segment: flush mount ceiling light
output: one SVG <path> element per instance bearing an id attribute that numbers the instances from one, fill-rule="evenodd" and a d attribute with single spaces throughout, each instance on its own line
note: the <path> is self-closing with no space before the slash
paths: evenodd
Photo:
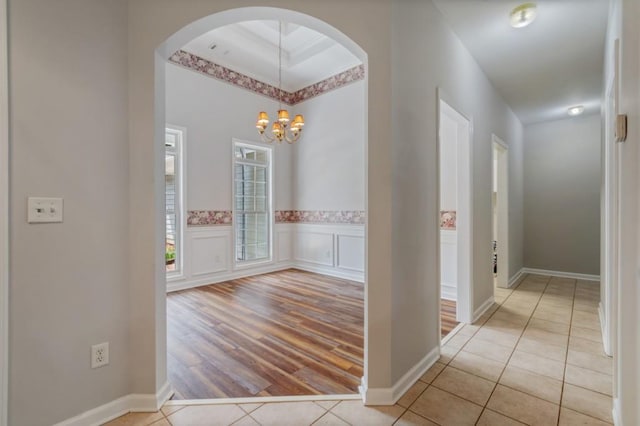
<path id="1" fill-rule="evenodd" d="M 537 14 L 536 5 L 535 3 L 525 3 L 513 9 L 510 14 L 510 23 L 512 27 L 516 28 L 520 28 L 525 27 L 532 23 L 535 19 Z"/>
<path id="2" fill-rule="evenodd" d="M 567 111 L 570 116 L 576 116 L 582 114 L 584 111 L 584 106 L 580 105 L 569 107 Z"/>
<path id="3" fill-rule="evenodd" d="M 282 22 L 279 22 L 279 55 L 278 59 L 279 63 L 279 84 L 278 89 L 279 107 L 277 115 L 278 117 L 272 126 L 272 135 L 264 134 L 269 122 L 269 117 L 265 111 L 259 112 L 256 127 L 263 141 L 269 143 L 277 140 L 279 143 L 284 140 L 290 144 L 296 142 L 300 137 L 305 123 L 303 116 L 298 113 L 290 124 L 289 112 L 282 108 Z"/>

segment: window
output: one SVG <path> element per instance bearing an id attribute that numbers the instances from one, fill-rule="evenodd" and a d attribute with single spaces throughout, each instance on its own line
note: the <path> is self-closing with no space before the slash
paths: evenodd
<path id="1" fill-rule="evenodd" d="M 165 261 L 167 273 L 176 275 L 181 272 L 182 256 L 181 244 L 182 240 L 182 188 L 183 180 L 182 176 L 183 164 L 183 137 L 184 131 L 180 129 L 167 127 L 165 135 L 165 206 L 166 216 Z"/>
<path id="2" fill-rule="evenodd" d="M 237 263 L 261 261 L 270 260 L 271 252 L 271 150 L 234 141 L 234 188 L 235 258 Z"/>

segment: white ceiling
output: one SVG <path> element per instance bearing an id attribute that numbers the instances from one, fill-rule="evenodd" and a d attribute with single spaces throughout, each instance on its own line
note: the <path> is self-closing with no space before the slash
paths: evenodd
<path id="1" fill-rule="evenodd" d="M 604 59 L 604 44 L 609 4 L 609 0 L 541 0 L 537 2 L 537 19 L 526 28 L 516 29 L 509 26 L 509 11 L 525 1 L 493 0 L 434 0 L 436 5 L 508 104 L 525 124 L 567 117 L 566 110 L 571 105 L 581 104 L 585 106 L 585 114 L 599 111 Z"/>
<path id="2" fill-rule="evenodd" d="M 215 29 L 193 40 L 183 47 L 184 50 L 223 66 L 278 87 L 278 46 L 279 26 L 277 21 L 246 21 Z M 358 65 L 360 61 L 344 47 L 330 38 L 309 28 L 290 23 L 282 22 L 282 88 L 291 93 Z M 211 49 L 212 44 L 217 47 Z"/>

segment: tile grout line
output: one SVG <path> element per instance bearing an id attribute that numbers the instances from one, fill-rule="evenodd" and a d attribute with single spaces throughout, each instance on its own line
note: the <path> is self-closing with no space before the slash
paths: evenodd
<path id="1" fill-rule="evenodd" d="M 487 407 L 496 390 L 503 375 L 512 357 L 515 352 L 518 345 L 538 306 L 543 295 L 551 280 L 551 275 L 546 283 L 544 288 L 540 294 L 535 306 L 523 328 L 518 339 L 497 380 L 494 387 L 481 412 L 480 416 L 477 420 L 475 424 L 477 425 L 482 415 L 485 411 L 490 409 Z M 528 277 L 522 280 L 509 296 L 505 299 L 505 303 L 521 285 L 525 282 Z M 520 421 L 502 413 L 498 413 L 513 420 Z"/>
<path id="2" fill-rule="evenodd" d="M 575 304 L 575 296 L 577 291 L 578 281 L 576 279 L 576 284 L 574 290 L 574 294 L 573 298 L 571 318 L 569 332 L 570 333 L 568 337 L 569 339 L 567 350 L 564 373 L 563 378 L 563 383 L 561 393 L 561 398 L 560 411 L 563 407 L 562 402 L 562 398 L 564 394 L 565 381 L 566 369 L 568 365 L 574 365 L 568 363 L 568 358 L 569 346 L 571 335 L 571 329 L 573 325 L 573 312 Z M 590 414 L 584 413 L 575 409 L 567 408 L 568 409 L 585 416 L 590 418 L 601 422 L 608 423 L 607 421 L 596 417 Z M 569 383 L 572 386 L 587 390 L 596 393 L 609 397 L 612 396 L 604 394 L 603 393 L 586 388 L 582 386 L 576 385 Z M 585 367 L 578 367 L 594 372 L 595 371 Z M 581 350 L 576 352 L 582 352 Z M 558 424 L 559 426 L 559 419 Z"/>
<path id="3" fill-rule="evenodd" d="M 560 423 L 560 416 L 562 411 L 564 391 L 565 387 L 566 370 L 567 368 L 569 348 L 570 345 L 571 329 L 573 322 L 573 310 L 575 303 L 575 297 L 577 286 L 577 279 L 575 281 L 572 298 L 571 311 L 570 319 L 569 324 L 569 333 L 567 337 L 567 350 L 566 350 L 564 366 L 563 370 L 562 383 L 558 413 L 557 425 L 561 424 Z"/>
<path id="4" fill-rule="evenodd" d="M 405 408 L 403 412 L 393 424 L 395 425 L 407 412 L 411 412 L 411 413 L 427 419 L 427 420 L 439 425 L 440 424 L 419 414 L 411 410 L 411 407 L 429 387 L 433 387 L 439 390 L 462 399 L 469 402 L 479 405 L 472 401 L 470 401 L 457 395 L 451 393 L 432 384 L 442 373 L 445 369 L 449 367 L 451 362 L 462 350 L 466 345 L 477 333 L 484 325 L 497 311 L 496 309 L 483 324 L 478 327 L 478 329 L 473 332 L 465 344 L 462 345 L 462 347 L 458 348 L 454 356 L 450 360 L 445 363 L 441 363 L 445 365 L 434 377 L 429 383 L 423 382 L 427 385 L 423 391 Z M 497 304 L 500 306 L 510 297 L 513 292 L 513 289 L 510 294 L 500 303 Z M 452 338 L 457 335 L 460 331 L 459 329 Z M 473 323 L 465 324 L 466 325 L 473 325 Z M 422 381 L 419 378 L 418 381 Z M 454 367 L 450 367 L 452 368 L 457 369 Z"/>

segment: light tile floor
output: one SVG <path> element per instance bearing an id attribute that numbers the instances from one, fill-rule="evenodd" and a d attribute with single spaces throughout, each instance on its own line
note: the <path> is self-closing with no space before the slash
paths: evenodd
<path id="1" fill-rule="evenodd" d="M 603 352 L 597 309 L 599 298 L 599 284 L 594 282 L 529 274 L 514 290 L 495 289 L 496 304 L 474 324 L 465 326 L 443 347 L 441 359 L 392 407 L 365 407 L 358 401 L 326 401 L 279 403 L 182 406 L 165 406 L 159 413 L 132 413 L 111 421 L 108 425 L 196 426 L 201 425 L 361 425 L 365 426 L 388 425 L 494 426 L 505 425 L 611 425 L 612 360 Z"/>

